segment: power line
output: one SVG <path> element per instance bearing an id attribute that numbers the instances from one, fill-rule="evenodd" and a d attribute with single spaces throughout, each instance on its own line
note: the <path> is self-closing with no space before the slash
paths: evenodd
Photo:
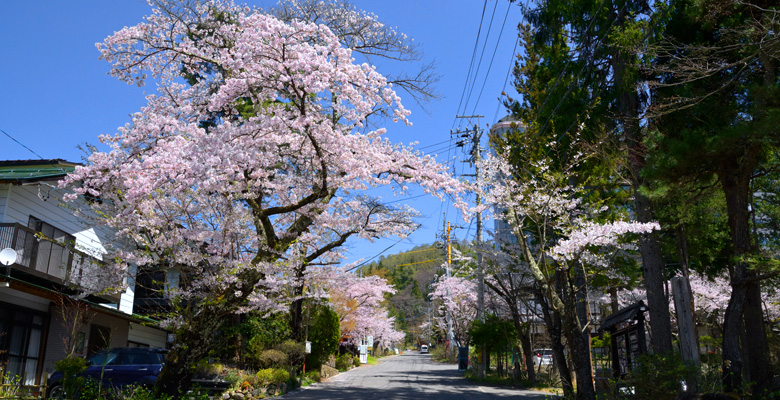
<path id="1" fill-rule="evenodd" d="M 379 256 L 402 241 L 406 239 L 406 237 L 400 239 L 380 252 L 358 265 L 347 270 L 347 272 L 353 271 L 368 263 L 375 258 Z M 410 235 L 422 226 L 421 224 L 418 224 L 412 232 L 410 232 Z"/>
<path id="2" fill-rule="evenodd" d="M 463 109 L 464 113 L 468 107 L 468 104 L 472 96 L 474 87 L 476 83 L 479 72 L 481 68 L 482 62 L 484 55 L 486 49 L 492 28 L 492 26 L 497 8 L 498 2 L 496 2 L 494 6 L 493 12 L 490 20 L 482 49 L 472 83 L 467 96 L 466 102 Z M 486 77 L 490 74 L 489 68 L 486 73 Z M 476 109 L 476 103 L 475 106 Z"/>
<path id="3" fill-rule="evenodd" d="M 513 70 L 515 57 L 517 52 L 517 47 L 519 43 L 519 36 L 515 42 L 514 51 L 513 49 L 511 60 L 510 58 L 510 63 L 505 79 L 504 83 L 502 86 L 502 92 L 505 92 L 507 83 L 512 70 Z M 502 104 L 500 101 L 497 105 L 495 113 L 492 121 L 497 121 L 498 117 L 498 113 L 500 108 Z"/>
<path id="4" fill-rule="evenodd" d="M 478 96 L 473 109 L 472 114 L 476 114 L 476 110 L 479 103 L 487 82 L 490 72 L 492 69 L 493 62 L 495 58 L 501 39 L 509 13 L 512 2 L 508 2 L 506 11 L 499 34 L 491 59 L 488 66 L 487 72 L 484 79 Z"/>
<path id="5" fill-rule="evenodd" d="M 482 24 L 484 20 L 484 17 L 487 4 L 487 0 L 484 0 L 483 6 L 482 13 L 479 26 L 469 67 L 465 81 L 464 86 L 458 106 L 457 111 L 460 112 L 467 89 L 469 85 L 468 84 L 474 64 L 476 57 L 477 50 L 479 46 L 479 39 L 481 35 Z M 451 129 L 454 129 L 456 120 L 458 119 L 454 119 Z"/>
<path id="6" fill-rule="evenodd" d="M 44 160 L 44 158 L 34 151 L 27 146 L 22 143 L 3 130 L 1 128 L 0 131 L 4 134 L 9 138 L 39 158 L 39 159 Z"/>

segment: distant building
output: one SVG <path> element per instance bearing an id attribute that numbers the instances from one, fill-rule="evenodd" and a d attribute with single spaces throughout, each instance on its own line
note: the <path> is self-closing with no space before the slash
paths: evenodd
<path id="1" fill-rule="evenodd" d="M 503 214 L 502 210 L 495 210 L 496 218 L 494 218 L 494 233 L 496 241 L 503 243 L 516 243 L 517 241 L 511 230 L 510 226 L 504 218 L 498 217 Z M 518 121 L 511 115 L 507 115 L 491 126 L 490 131 L 491 137 L 502 136 L 511 131 L 524 129 L 522 122 Z M 493 148 L 489 151 L 493 152 Z"/>

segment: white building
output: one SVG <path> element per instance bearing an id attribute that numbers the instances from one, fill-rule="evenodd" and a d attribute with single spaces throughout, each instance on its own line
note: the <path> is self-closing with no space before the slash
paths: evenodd
<path id="1" fill-rule="evenodd" d="M 69 354 L 85 356 L 107 347 L 141 346 L 165 347 L 167 335 L 165 331 L 141 324 L 150 320 L 133 314 L 134 279 L 114 282 L 115 290 L 98 295 L 83 296 L 83 285 L 89 281 L 94 267 L 102 263 L 101 257 L 113 239 L 111 232 L 89 226 L 74 214 L 74 209 L 87 206 L 85 199 L 68 204 L 62 201 L 66 190 L 58 188 L 58 181 L 75 168 L 77 164 L 58 159 L 42 160 L 0 161 L 0 250 L 10 248 L 16 251 L 16 260 L 7 266 L 0 265 L 0 361 L 6 366 L 6 376 L 18 376 L 27 385 L 43 384 L 53 368 L 53 363 Z"/>

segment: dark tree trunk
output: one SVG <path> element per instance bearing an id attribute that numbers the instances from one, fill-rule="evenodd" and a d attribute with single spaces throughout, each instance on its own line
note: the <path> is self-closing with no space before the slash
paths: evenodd
<path id="1" fill-rule="evenodd" d="M 572 381 L 571 372 L 566 361 L 565 352 L 565 348 L 563 344 L 562 327 L 562 323 L 560 314 L 551 308 L 545 298 L 541 291 L 537 290 L 534 295 L 541 306 L 543 317 L 551 342 L 551 349 L 553 353 L 553 362 L 560 375 L 562 388 L 564 392 L 564 398 L 574 398 L 575 393 Z"/>
<path id="2" fill-rule="evenodd" d="M 570 340 L 576 373 L 577 389 L 577 393 L 578 399 L 595 399 L 595 393 L 592 376 L 592 365 L 590 340 L 588 298 L 587 284 L 583 267 L 579 263 L 575 263 L 574 270 L 574 275 L 575 279 L 573 288 L 576 314 L 570 317 L 571 325 L 571 329 L 567 329 L 570 334 Z"/>
<path id="3" fill-rule="evenodd" d="M 303 317 L 303 299 L 297 299 L 290 304 L 290 317 L 289 322 L 290 332 L 294 341 L 298 342 L 302 342 L 306 339 L 305 337 L 305 331 Z"/>
<path id="4" fill-rule="evenodd" d="M 646 223 L 655 221 L 651 201 L 638 190 L 645 183 L 640 173 L 646 164 L 645 155 L 646 151 L 643 142 L 643 137 L 639 123 L 640 102 L 636 89 L 631 82 L 625 82 L 629 63 L 622 49 L 617 49 L 612 57 L 618 114 L 618 118 L 623 131 L 623 135 L 628 146 L 628 163 L 634 198 L 634 211 L 638 222 Z M 647 297 L 647 306 L 650 317 L 651 345 L 655 353 L 660 354 L 672 352 L 672 335 L 668 301 L 664 293 L 664 272 L 665 266 L 657 233 L 640 234 L 639 249 L 642 259 L 644 281 Z M 622 27 L 628 15 L 624 11 L 615 15 L 616 25 Z"/>
<path id="5" fill-rule="evenodd" d="M 569 331 L 568 339 L 571 343 L 570 348 L 572 349 L 576 380 L 577 384 L 577 399 L 588 400 L 595 399 L 595 390 L 593 385 L 589 337 L 588 333 L 581 333 L 574 329 Z"/>
<path id="6" fill-rule="evenodd" d="M 755 278 L 756 272 L 750 269 L 745 257 L 753 253 L 750 235 L 750 214 L 749 209 L 750 181 L 756 161 L 758 150 L 750 147 L 741 152 L 722 157 L 721 164 L 720 179 L 726 200 L 729 226 L 734 250 L 735 262 L 731 275 L 732 294 L 725 315 L 723 345 L 723 361 L 724 389 L 728 392 L 740 391 L 742 384 L 742 369 L 744 365 L 739 338 L 742 327 L 751 334 L 750 340 L 744 344 L 750 362 L 748 366 L 751 379 L 755 384 L 755 394 L 761 393 L 767 388 L 771 375 L 769 371 L 769 353 L 764 324 L 759 281 Z"/>
<path id="7" fill-rule="evenodd" d="M 294 296 L 295 300 L 290 304 L 290 314 L 289 325 L 292 339 L 298 342 L 302 342 L 306 340 L 303 313 L 304 278 L 305 266 L 303 266 L 296 271 L 296 278 L 298 283 L 294 290 Z"/>
<path id="8" fill-rule="evenodd" d="M 515 327 L 518 332 L 519 339 L 521 346 L 528 380 L 534 384 L 536 381 L 536 376 L 534 368 L 534 364 L 530 334 L 530 322 L 526 323 L 521 322 L 516 302 L 513 308 L 512 306 L 512 316 Z"/>
<path id="9" fill-rule="evenodd" d="M 667 298 L 664 293 L 664 272 L 665 266 L 657 233 L 640 234 L 639 249 L 642 259 L 643 275 L 647 298 L 651 329 L 651 345 L 655 353 L 660 354 L 672 352 L 672 339 L 670 318 Z M 634 200 L 634 209 L 638 222 L 647 223 L 655 220 L 650 200 L 639 191 L 644 182 L 640 174 L 645 162 L 640 127 L 634 123 L 627 123 L 624 128 L 629 139 L 629 161 L 631 172 Z M 626 102 L 632 104 L 636 102 L 635 93 L 627 93 L 622 97 L 628 97 Z"/>
<path id="10" fill-rule="evenodd" d="M 768 345 L 761 297 L 761 293 L 759 281 L 751 281 L 746 284 L 745 306 L 743 313 L 743 322 L 750 339 L 746 347 L 746 359 L 751 381 L 755 383 L 755 387 L 753 388 L 754 398 L 765 398 L 765 391 L 770 388 L 772 376 L 769 346 Z"/>
<path id="11" fill-rule="evenodd" d="M 531 342 L 530 334 L 530 330 L 526 328 L 525 332 L 520 335 L 520 339 L 525 367 L 527 373 L 527 377 L 530 382 L 534 383 L 537 381 L 536 372 L 534 366 L 534 356 L 532 347 Z"/>
<path id="12" fill-rule="evenodd" d="M 191 368 L 207 355 L 215 340 L 222 324 L 227 320 L 220 311 L 211 310 L 207 312 L 203 309 L 198 317 L 189 319 L 189 325 L 176 330 L 176 344 L 166 355 L 165 363 L 158 377 L 155 388 L 155 392 L 173 397 L 177 397 L 191 388 L 193 372 Z"/>
<path id="13" fill-rule="evenodd" d="M 740 348 L 740 333 L 742 329 L 742 317 L 746 294 L 744 286 L 732 286 L 732 293 L 724 317 L 724 329 L 722 347 L 723 369 L 723 381 L 724 391 L 728 393 L 734 392 L 742 386 L 742 358 Z"/>

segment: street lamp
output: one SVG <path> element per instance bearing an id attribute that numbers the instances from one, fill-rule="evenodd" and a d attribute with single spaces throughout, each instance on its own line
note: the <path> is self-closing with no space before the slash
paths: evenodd
<path id="1" fill-rule="evenodd" d="M 0 287 L 10 287 L 10 266 L 16 262 L 17 257 L 17 253 L 14 249 L 10 248 L 4 248 L 0 253 L 0 263 L 6 266 L 6 279 L 4 282 L 0 282 Z"/>

